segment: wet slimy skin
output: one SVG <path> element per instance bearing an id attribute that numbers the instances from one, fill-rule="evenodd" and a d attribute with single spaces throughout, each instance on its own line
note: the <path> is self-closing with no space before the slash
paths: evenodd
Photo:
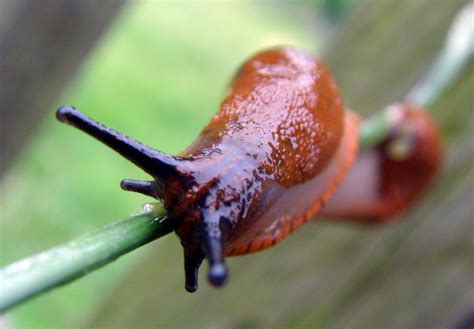
<path id="1" fill-rule="evenodd" d="M 339 218 L 369 224 L 383 223 L 406 211 L 427 191 L 439 172 L 441 166 L 443 153 L 440 133 L 436 123 L 428 112 L 409 103 L 402 103 L 389 106 L 390 115 L 394 120 L 390 133 L 384 141 L 375 147 L 362 151 L 332 199 L 322 212 L 321 216 L 329 218 Z"/>
<path id="2" fill-rule="evenodd" d="M 227 278 L 224 256 L 247 254 L 270 247 L 317 214 L 329 200 L 351 165 L 357 152 L 359 118 L 345 110 L 338 90 L 327 69 L 320 61 L 301 51 L 292 49 L 274 49 L 257 54 L 243 65 L 234 79 L 219 111 L 192 144 L 178 156 L 171 156 L 143 145 L 88 118 L 72 107 L 61 107 L 56 114 L 59 120 L 75 126 L 103 142 L 150 174 L 155 179 L 149 182 L 129 180 L 122 181 L 121 188 L 151 196 L 162 201 L 184 248 L 186 286 L 187 291 L 196 291 L 198 268 L 205 257 L 209 262 L 208 280 L 215 286 L 221 286 Z"/>

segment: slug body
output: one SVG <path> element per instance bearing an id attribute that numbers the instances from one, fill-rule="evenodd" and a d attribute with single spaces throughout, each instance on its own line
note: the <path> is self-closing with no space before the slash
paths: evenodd
<path id="1" fill-rule="evenodd" d="M 106 144 L 142 168 L 155 179 L 150 182 L 124 180 L 121 185 L 123 189 L 142 193 L 162 200 L 184 248 L 186 288 L 190 292 L 197 290 L 197 271 L 204 258 L 209 260 L 208 280 L 215 286 L 221 286 L 227 278 L 224 256 L 247 254 L 270 247 L 317 214 L 332 195 L 352 163 L 357 152 L 358 118 L 344 109 L 338 89 L 324 65 L 306 53 L 291 49 L 276 49 L 257 54 L 243 65 L 234 79 L 219 111 L 192 144 L 178 156 L 170 156 L 145 146 L 89 119 L 73 108 L 65 107 L 59 109 L 57 115 L 60 120 L 78 127 Z"/>
<path id="2" fill-rule="evenodd" d="M 438 174 L 442 163 L 442 148 L 441 135 L 436 123 L 428 112 L 410 103 L 392 104 L 387 113 L 394 119 L 390 133 L 379 145 L 362 151 L 332 199 L 321 213 L 323 217 L 355 220 L 362 223 L 371 224 L 383 223 L 402 213 L 412 206 L 428 189 Z"/>

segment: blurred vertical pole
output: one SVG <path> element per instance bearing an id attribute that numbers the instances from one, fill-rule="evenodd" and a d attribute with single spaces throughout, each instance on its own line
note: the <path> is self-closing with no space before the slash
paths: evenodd
<path id="1" fill-rule="evenodd" d="M 46 0 L 42 1 L 28 0 L 0 0 L 0 177 L 3 175 L 44 115 L 72 77 L 84 59 L 122 7 L 124 0 L 95 1 L 91 0 L 70 0 L 64 1 Z"/>

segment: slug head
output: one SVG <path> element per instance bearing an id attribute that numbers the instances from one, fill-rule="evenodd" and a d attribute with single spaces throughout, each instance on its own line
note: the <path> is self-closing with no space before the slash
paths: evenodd
<path id="1" fill-rule="evenodd" d="M 168 215 L 173 222 L 175 231 L 181 239 L 184 249 L 186 285 L 186 290 L 192 292 L 197 289 L 197 275 L 199 266 L 206 257 L 210 265 L 208 275 L 209 282 L 214 286 L 219 287 L 225 283 L 227 276 L 227 269 L 224 262 L 223 249 L 222 245 L 225 235 L 222 229 L 226 227 L 226 219 L 221 217 L 214 218 L 212 215 L 204 216 L 200 206 L 204 202 L 213 183 L 212 181 L 206 184 L 197 184 L 195 177 L 198 173 L 191 158 L 176 157 L 165 154 L 111 129 L 89 118 L 73 107 L 63 106 L 57 110 L 56 115 L 59 120 L 80 129 L 108 146 L 135 164 L 153 177 L 155 181 L 142 181 L 125 179 L 120 184 L 123 190 L 140 193 L 161 200 L 168 211 Z"/>

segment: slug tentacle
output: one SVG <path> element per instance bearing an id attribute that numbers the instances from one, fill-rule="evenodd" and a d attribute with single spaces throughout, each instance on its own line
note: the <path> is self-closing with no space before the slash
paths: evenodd
<path id="1" fill-rule="evenodd" d="M 96 139 L 105 144 L 132 162 L 155 178 L 165 177 L 179 174 L 180 162 L 178 158 L 172 156 L 161 152 L 143 144 L 133 139 L 103 125 L 93 120 L 74 108 L 69 106 L 63 106 L 57 110 L 56 115 L 59 120 L 77 128 L 85 132 Z"/>
<path id="2" fill-rule="evenodd" d="M 125 179 L 121 181 L 120 185 L 123 190 L 128 191 L 134 192 L 146 195 L 147 196 L 154 197 L 158 194 L 156 191 L 156 183 L 152 181 L 145 181 L 135 180 Z"/>
<path id="3" fill-rule="evenodd" d="M 184 255 L 184 259 L 185 281 L 185 289 L 189 292 L 193 292 L 197 290 L 198 286 L 198 271 L 201 264 L 204 259 L 204 254 L 201 249 L 196 245 L 189 247 L 183 247 Z"/>
<path id="4" fill-rule="evenodd" d="M 220 287 L 226 282 L 228 272 L 224 260 L 224 256 L 222 242 L 222 235 L 217 223 L 204 223 L 201 235 L 201 246 L 204 253 L 209 262 L 208 280 L 213 286 Z"/>

